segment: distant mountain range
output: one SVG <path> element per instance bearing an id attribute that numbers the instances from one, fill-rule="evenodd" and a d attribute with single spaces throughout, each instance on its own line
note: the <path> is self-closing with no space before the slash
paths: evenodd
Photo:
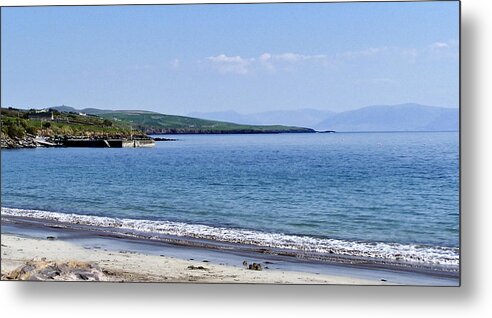
<path id="1" fill-rule="evenodd" d="M 245 124 L 258 125 L 275 125 L 280 123 L 283 125 L 291 126 L 308 127 L 312 128 L 319 124 L 321 120 L 326 119 L 336 114 L 335 112 L 312 109 L 299 109 L 301 110 L 275 111 L 271 111 L 252 114 L 241 114 L 234 111 L 216 112 L 212 112 L 208 113 L 204 112 L 197 112 L 189 113 L 188 116 L 192 117 Z"/>
<path id="2" fill-rule="evenodd" d="M 243 115 L 233 111 L 205 113 L 190 113 L 189 116 L 213 120 L 218 120 L 243 124 L 270 125 L 278 124 L 312 128 L 318 130 L 333 130 L 341 132 L 346 131 L 360 132 L 365 131 L 457 131 L 459 127 L 459 110 L 455 108 L 448 108 L 429 106 L 412 103 L 406 104 L 369 106 L 354 110 L 337 113 L 329 111 L 323 111 L 312 109 L 306 109 L 290 111 L 274 111 Z"/>
<path id="3" fill-rule="evenodd" d="M 142 110 L 112 110 L 93 108 L 89 108 L 77 109 L 73 107 L 64 105 L 62 106 L 57 106 L 51 107 L 49 108 L 57 110 L 61 112 L 69 112 L 82 113 L 94 115 L 100 115 L 104 114 L 120 112 L 139 113 L 154 113 L 154 112 Z"/>
<path id="4" fill-rule="evenodd" d="M 314 129 L 319 131 L 332 130 L 340 132 L 385 131 L 457 131 L 459 127 L 459 110 L 455 108 L 448 108 L 429 106 L 412 103 L 405 104 L 369 106 L 354 110 L 336 113 L 336 112 L 311 109 L 287 110 L 272 111 L 250 114 L 241 114 L 234 111 L 216 112 L 195 112 L 187 115 L 190 117 L 159 114 L 159 113 L 141 110 L 130 111 L 126 110 L 105 110 L 94 108 L 76 109 L 69 106 L 60 106 L 52 108 L 67 112 L 81 112 L 111 118 L 130 120 L 129 115 L 135 123 L 139 122 L 143 126 L 157 128 L 171 128 L 185 127 L 189 130 L 197 127 L 209 129 L 213 127 L 221 127 L 225 124 L 244 126 L 234 128 L 248 129 L 252 126 L 280 126 L 292 128 L 302 127 Z"/>

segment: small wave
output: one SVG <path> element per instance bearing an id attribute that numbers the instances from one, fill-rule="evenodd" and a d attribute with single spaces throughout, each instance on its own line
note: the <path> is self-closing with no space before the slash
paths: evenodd
<path id="1" fill-rule="evenodd" d="M 278 233 L 269 233 L 250 230 L 210 226 L 177 222 L 106 217 L 64 213 L 1 207 L 1 215 L 24 217 L 49 220 L 66 223 L 111 228 L 116 228 L 133 231 L 205 239 L 233 243 L 247 244 L 266 247 L 296 250 L 306 252 L 324 253 L 360 257 L 366 257 L 386 260 L 410 262 L 420 264 L 459 266 L 459 248 L 429 246 L 414 244 L 406 244 L 375 242 L 361 242 L 319 238 L 304 236 L 290 235 Z"/>

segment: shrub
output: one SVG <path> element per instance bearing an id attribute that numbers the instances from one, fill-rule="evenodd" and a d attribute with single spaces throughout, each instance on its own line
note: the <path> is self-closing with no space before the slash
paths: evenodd
<path id="1" fill-rule="evenodd" d="M 38 130 L 37 128 L 33 126 L 30 126 L 26 128 L 26 132 L 29 134 L 36 135 L 38 134 Z"/>
<path id="2" fill-rule="evenodd" d="M 25 132 L 26 133 L 24 128 L 20 126 L 12 124 L 8 126 L 7 133 L 11 138 L 18 137 L 18 138 L 22 138 L 25 136 Z"/>
<path id="3" fill-rule="evenodd" d="M 103 124 L 103 126 L 111 127 L 113 124 L 113 122 L 107 119 L 104 119 Z"/>

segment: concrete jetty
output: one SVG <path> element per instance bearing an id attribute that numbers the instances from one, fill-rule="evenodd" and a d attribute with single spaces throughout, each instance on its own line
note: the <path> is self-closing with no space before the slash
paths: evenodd
<path id="1" fill-rule="evenodd" d="M 151 139 L 79 139 L 73 138 L 75 139 L 67 139 L 62 141 L 63 146 L 68 147 L 85 147 L 108 148 L 128 148 L 151 147 L 155 147 L 155 142 Z"/>

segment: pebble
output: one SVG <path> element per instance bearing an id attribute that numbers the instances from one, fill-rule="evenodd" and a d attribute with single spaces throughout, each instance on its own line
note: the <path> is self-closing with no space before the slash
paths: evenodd
<path id="1" fill-rule="evenodd" d="M 208 269 L 202 266 L 197 266 L 191 265 L 187 267 L 188 269 L 193 270 L 208 270 Z"/>
<path id="2" fill-rule="evenodd" d="M 249 264 L 247 268 L 250 270 L 262 271 L 262 269 L 263 269 L 261 264 L 257 263 L 251 263 L 253 264 Z"/>

